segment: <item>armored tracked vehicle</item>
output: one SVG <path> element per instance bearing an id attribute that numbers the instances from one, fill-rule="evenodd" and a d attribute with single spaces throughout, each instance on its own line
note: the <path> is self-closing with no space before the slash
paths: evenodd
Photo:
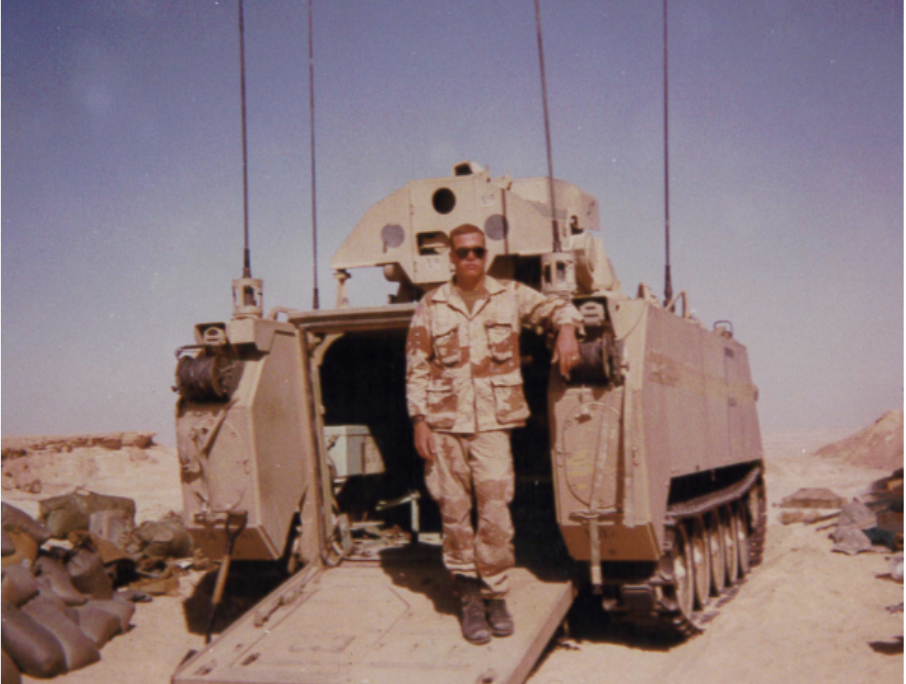
<path id="1" fill-rule="evenodd" d="M 691 316 L 685 292 L 664 304 L 643 284 L 635 297 L 624 294 L 599 237 L 598 202 L 569 182 L 553 181 L 553 217 L 547 178 L 493 177 L 479 165 L 458 163 L 450 177 L 413 181 L 370 208 L 332 259 L 338 289 L 336 309 L 309 312 L 281 307 L 264 312 L 261 282 L 247 277 L 234 281 L 234 318 L 196 326 L 194 343 L 178 350 L 176 421 L 187 527 L 209 558 L 287 563 L 292 577 L 176 672 L 174 682 L 522 682 L 579 592 L 586 591 L 613 617 L 683 637 L 696 633 L 761 558 L 766 521 L 761 438 L 747 353 L 727 321 L 709 329 Z M 405 339 L 419 297 L 450 278 L 449 233 L 464 222 L 482 227 L 487 236 L 489 274 L 570 298 L 584 316 L 581 363 L 566 381 L 551 369 L 548 339 L 527 330 L 522 335 L 523 377 L 533 418 L 512 436 L 518 487 L 513 507 L 518 555 L 510 606 L 517 620 L 517 635 L 478 648 L 463 641 L 439 553 L 440 519 L 426 492 L 405 406 Z M 378 267 L 398 289 L 385 306 L 353 307 L 346 292 L 351 269 Z"/>

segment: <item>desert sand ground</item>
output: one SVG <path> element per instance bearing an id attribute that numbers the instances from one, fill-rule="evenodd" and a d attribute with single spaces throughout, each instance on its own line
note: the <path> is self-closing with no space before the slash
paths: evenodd
<path id="1" fill-rule="evenodd" d="M 903 586 L 881 577 L 889 572 L 889 554 L 872 553 L 850 556 L 834 553 L 826 531 L 818 531 L 815 525 L 780 525 L 776 503 L 801 487 L 828 487 L 844 496 L 853 497 L 890 472 L 818 457 L 811 453 L 822 445 L 844 438 L 853 429 L 767 435 L 765 439 L 770 518 L 765 560 L 701 635 L 681 645 L 665 646 L 610 629 L 605 624 L 573 619 L 569 636 L 552 643 L 528 681 L 532 684 L 606 684 L 612 682 L 643 684 L 773 683 L 834 684 L 903 682 L 903 613 L 890 614 L 884 607 L 903 602 Z M 137 503 L 137 523 L 181 508 L 177 458 L 174 449 L 159 447 L 113 451 L 93 449 L 37 458 L 29 467 L 40 474 L 44 489 L 40 495 L 4 491 L 4 500 L 36 516 L 38 499 L 82 485 L 98 492 L 133 497 Z M 181 597 L 161 597 L 139 606 L 133 619 L 134 629 L 104 646 L 100 663 L 55 679 L 61 684 L 110 683 L 165 684 L 188 650 L 202 646 L 202 637 L 187 630 Z M 181 579 L 181 596 L 189 597 L 201 574 L 195 573 Z"/>

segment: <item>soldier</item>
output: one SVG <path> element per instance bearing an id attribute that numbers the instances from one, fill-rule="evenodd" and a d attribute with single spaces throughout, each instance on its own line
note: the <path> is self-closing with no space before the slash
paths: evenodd
<path id="1" fill-rule="evenodd" d="M 552 326 L 558 333 L 553 359 L 565 378 L 580 359 L 575 329 L 582 324 L 581 315 L 569 302 L 547 297 L 516 281 L 503 283 L 485 275 L 485 235 L 477 226 L 466 224 L 452 230 L 450 258 L 455 271 L 451 281 L 424 296 L 416 310 L 407 339 L 407 407 L 414 424 L 416 450 L 426 463 L 426 485 L 441 510 L 444 535 L 443 553 L 445 567 L 454 575 L 460 592 L 462 632 L 467 640 L 478 645 L 514 633 L 514 623 L 504 601 L 508 590 L 507 570 L 514 565 L 513 529 L 509 508 L 515 487 L 509 430 L 523 425 L 530 414 L 523 391 L 519 352 L 520 326 Z M 478 512 L 477 531 L 472 529 L 471 514 L 473 490 Z"/>

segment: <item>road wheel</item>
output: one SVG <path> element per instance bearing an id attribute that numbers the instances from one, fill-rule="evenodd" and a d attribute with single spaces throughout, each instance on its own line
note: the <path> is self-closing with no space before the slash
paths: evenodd
<path id="1" fill-rule="evenodd" d="M 676 528 L 676 532 L 673 547 L 673 568 L 675 579 L 675 585 L 676 599 L 679 609 L 687 619 L 691 618 L 694 606 L 694 590 L 692 554 L 689 539 L 684 525 L 680 524 Z"/>
<path id="2" fill-rule="evenodd" d="M 740 578 L 744 577 L 749 572 L 750 568 L 749 529 L 749 522 L 747 512 L 747 506 L 742 503 L 735 507 L 735 526 L 739 564 L 738 570 Z"/>
<path id="3" fill-rule="evenodd" d="M 726 577 L 724 558 L 725 554 L 724 547 L 723 526 L 720 514 L 717 510 L 712 510 L 706 514 L 706 524 L 710 562 L 712 595 L 718 596 L 724 592 Z"/>
<path id="4" fill-rule="evenodd" d="M 720 507 L 720 513 L 724 543 L 725 585 L 729 587 L 735 584 L 739 576 L 739 569 L 736 526 L 736 517 L 733 507 L 728 505 Z"/>
<path id="5" fill-rule="evenodd" d="M 708 603 L 710 596 L 710 583 L 711 585 L 708 539 L 705 524 L 701 517 L 696 517 L 690 521 L 689 532 L 694 581 L 695 605 L 702 610 Z"/>

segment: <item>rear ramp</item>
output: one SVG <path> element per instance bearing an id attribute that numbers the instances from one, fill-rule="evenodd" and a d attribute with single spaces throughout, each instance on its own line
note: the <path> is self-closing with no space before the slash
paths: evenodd
<path id="1" fill-rule="evenodd" d="M 347 562 L 335 568 L 311 570 L 297 574 L 241 618 L 212 643 L 181 666 L 172 679 L 175 684 L 362 684 L 522 684 L 568 611 L 574 596 L 573 585 L 565 579 L 543 580 L 524 567 L 513 569 L 508 604 L 516 622 L 516 634 L 479 647 L 463 640 L 457 615 L 458 598 L 438 559 L 437 563 L 411 562 L 384 564 Z"/>

